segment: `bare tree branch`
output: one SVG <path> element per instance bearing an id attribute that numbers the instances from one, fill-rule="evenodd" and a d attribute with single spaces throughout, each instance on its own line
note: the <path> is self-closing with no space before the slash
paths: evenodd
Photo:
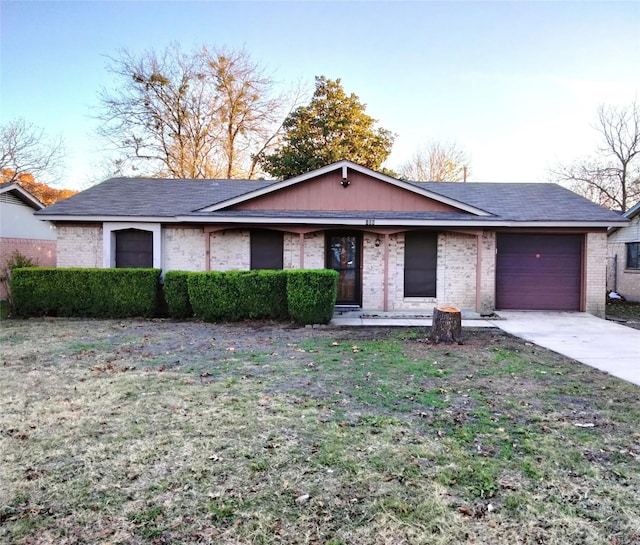
<path id="1" fill-rule="evenodd" d="M 553 176 L 576 192 L 597 203 L 612 209 L 617 209 L 624 212 L 640 199 L 640 107 L 634 102 L 628 106 L 621 108 L 603 105 L 598 108 L 597 123 L 594 127 L 602 136 L 602 143 L 593 158 L 576 162 L 571 165 L 560 165 L 550 171 Z"/>
<path id="2" fill-rule="evenodd" d="M 433 141 L 424 147 L 419 147 L 409 160 L 399 167 L 398 173 L 401 177 L 415 181 L 434 181 L 438 182 L 447 181 L 455 182 L 464 181 L 470 176 L 470 160 L 468 154 L 454 142 L 444 143 Z"/>
<path id="3" fill-rule="evenodd" d="M 61 137 L 48 137 L 43 130 L 21 118 L 19 118 L 0 126 L 0 171 L 2 175 L 2 181 L 11 182 L 18 181 L 22 175 L 29 174 L 35 179 L 48 183 L 55 183 L 58 172 L 62 165 L 65 154 L 64 142 Z"/>
<path id="4" fill-rule="evenodd" d="M 117 155 L 117 167 L 122 172 L 135 171 L 154 176 L 183 178 L 252 177 L 256 171 L 252 156 L 262 151 L 276 138 L 281 122 L 282 97 L 273 95 L 274 82 L 245 51 L 223 50 L 209 51 L 205 46 L 191 53 L 183 53 L 176 43 L 159 53 L 150 51 L 137 58 L 125 50 L 110 60 L 109 70 L 116 76 L 118 86 L 113 90 L 102 89 L 99 95 L 101 110 L 97 117 L 103 122 L 99 131 Z"/>

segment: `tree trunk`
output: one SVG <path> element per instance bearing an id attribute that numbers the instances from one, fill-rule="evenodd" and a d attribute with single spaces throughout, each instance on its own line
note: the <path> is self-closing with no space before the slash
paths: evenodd
<path id="1" fill-rule="evenodd" d="M 463 345 L 461 331 L 461 313 L 459 309 L 454 307 L 436 307 L 434 309 L 432 326 L 430 339 L 435 345 L 441 342 L 448 343 L 456 342 Z"/>

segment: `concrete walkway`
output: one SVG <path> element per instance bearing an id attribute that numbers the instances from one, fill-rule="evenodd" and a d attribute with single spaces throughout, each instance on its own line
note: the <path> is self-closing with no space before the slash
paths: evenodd
<path id="1" fill-rule="evenodd" d="M 496 314 L 505 319 L 493 321 L 494 325 L 509 333 L 593 367 L 640 386 L 640 331 L 584 313 L 576 312 L 512 311 L 500 311 Z"/>
<path id="2" fill-rule="evenodd" d="M 640 386 L 640 331 L 581 312 L 509 311 L 498 311 L 499 319 L 484 319 L 478 314 L 462 312 L 462 327 L 496 327 L 535 344 L 549 349 L 627 381 Z M 333 326 L 374 326 L 431 327 L 433 317 L 428 313 L 421 315 L 393 312 L 374 312 L 358 311 L 337 313 L 329 324 Z"/>

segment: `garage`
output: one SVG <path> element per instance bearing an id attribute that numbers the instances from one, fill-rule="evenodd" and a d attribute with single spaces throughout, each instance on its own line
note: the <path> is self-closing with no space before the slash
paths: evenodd
<path id="1" fill-rule="evenodd" d="M 497 236 L 496 285 L 496 309 L 531 310 L 580 310 L 582 254 L 583 235 L 575 235 L 507 234 L 503 233 Z"/>

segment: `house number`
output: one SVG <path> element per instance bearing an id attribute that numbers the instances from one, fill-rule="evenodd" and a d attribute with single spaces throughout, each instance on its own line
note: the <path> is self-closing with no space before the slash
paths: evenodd
<path id="1" fill-rule="evenodd" d="M 375 225 L 375 220 L 373 219 L 366 219 L 365 221 L 365 225 L 370 226 Z"/>

